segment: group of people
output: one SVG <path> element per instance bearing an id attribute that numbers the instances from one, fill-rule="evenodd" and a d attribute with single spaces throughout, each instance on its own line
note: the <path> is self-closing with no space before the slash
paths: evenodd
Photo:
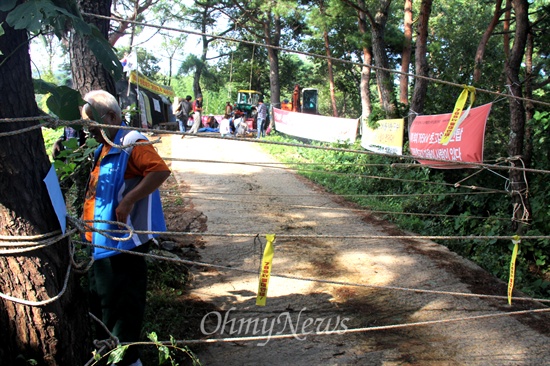
<path id="1" fill-rule="evenodd" d="M 248 131 L 248 127 L 246 123 L 246 114 L 238 109 L 234 109 L 230 102 L 226 102 L 223 118 L 218 122 L 214 116 L 210 115 L 206 121 L 204 126 L 201 130 L 202 122 L 202 113 L 203 109 L 202 100 L 202 96 L 199 95 L 193 103 L 191 103 L 191 97 L 189 94 L 186 98 L 179 101 L 174 111 L 179 127 L 179 132 L 186 132 L 188 126 L 192 128 L 188 132 L 195 134 L 200 130 L 205 131 L 218 131 L 222 136 L 241 135 L 245 135 Z M 257 138 L 265 137 L 267 126 L 267 108 L 263 101 L 263 97 L 260 97 L 256 108 L 257 134 Z"/>
<path id="2" fill-rule="evenodd" d="M 202 95 L 197 96 L 194 102 L 191 102 L 192 97 L 189 94 L 186 98 L 179 101 L 177 106 L 174 112 L 178 123 L 180 132 L 186 132 L 186 127 L 191 127 L 189 132 L 196 134 L 201 126 L 202 121 L 203 101 Z"/>

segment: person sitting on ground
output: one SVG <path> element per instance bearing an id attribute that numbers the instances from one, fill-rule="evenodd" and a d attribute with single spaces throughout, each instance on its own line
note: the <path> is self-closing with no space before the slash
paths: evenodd
<path id="1" fill-rule="evenodd" d="M 205 128 L 206 127 L 214 129 L 218 128 L 219 124 L 216 119 L 213 115 L 209 115 L 209 116 L 205 124 Z"/>
<path id="2" fill-rule="evenodd" d="M 220 122 L 219 127 L 219 131 L 222 137 L 233 135 L 232 134 L 230 123 L 230 115 L 226 113 Z"/>

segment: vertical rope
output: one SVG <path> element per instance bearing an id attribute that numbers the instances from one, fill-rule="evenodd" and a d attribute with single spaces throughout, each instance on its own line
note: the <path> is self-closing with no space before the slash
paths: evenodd
<path id="1" fill-rule="evenodd" d="M 252 79 L 253 67 L 254 57 L 255 49 L 255 45 L 253 45 L 253 49 L 251 63 L 250 77 L 249 84 L 249 90 L 252 90 L 251 83 Z"/>
<path id="2" fill-rule="evenodd" d="M 228 100 L 231 100 L 231 96 L 232 80 L 232 70 L 233 58 L 234 52 L 231 53 L 230 64 L 230 76 L 229 80 L 228 95 Z"/>

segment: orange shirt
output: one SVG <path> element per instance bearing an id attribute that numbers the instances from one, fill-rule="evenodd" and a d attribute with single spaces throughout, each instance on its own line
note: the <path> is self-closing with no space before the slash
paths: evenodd
<path id="1" fill-rule="evenodd" d="M 169 171 L 168 167 L 151 144 L 137 145 L 133 147 L 127 166 L 125 173 L 124 178 L 128 179 L 139 176 L 145 177 L 148 173 L 155 171 Z M 86 193 L 83 209 L 83 220 L 88 221 L 94 220 L 96 189 L 99 177 L 100 163 L 110 150 L 111 146 L 106 143 L 103 147 L 97 162 L 94 167 L 91 173 Z M 92 241 L 92 232 L 88 230 L 85 234 L 86 239 L 90 242 Z M 87 223 L 91 226 L 91 221 Z"/>

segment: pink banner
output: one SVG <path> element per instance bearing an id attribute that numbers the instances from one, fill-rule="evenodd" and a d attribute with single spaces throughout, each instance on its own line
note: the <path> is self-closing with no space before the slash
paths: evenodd
<path id="1" fill-rule="evenodd" d="M 409 133 L 409 141 L 411 154 L 415 157 L 460 162 L 470 162 L 481 163 L 483 159 L 484 136 L 486 123 L 492 104 L 491 103 L 471 109 L 467 117 L 456 131 L 447 145 L 443 145 L 439 143 L 450 119 L 451 113 L 438 115 L 422 116 L 416 117 L 411 126 Z M 469 167 L 468 165 L 456 164 L 450 164 L 443 162 L 422 160 L 418 159 L 419 163 L 429 165 L 435 168 L 448 169 L 456 169 Z"/>

